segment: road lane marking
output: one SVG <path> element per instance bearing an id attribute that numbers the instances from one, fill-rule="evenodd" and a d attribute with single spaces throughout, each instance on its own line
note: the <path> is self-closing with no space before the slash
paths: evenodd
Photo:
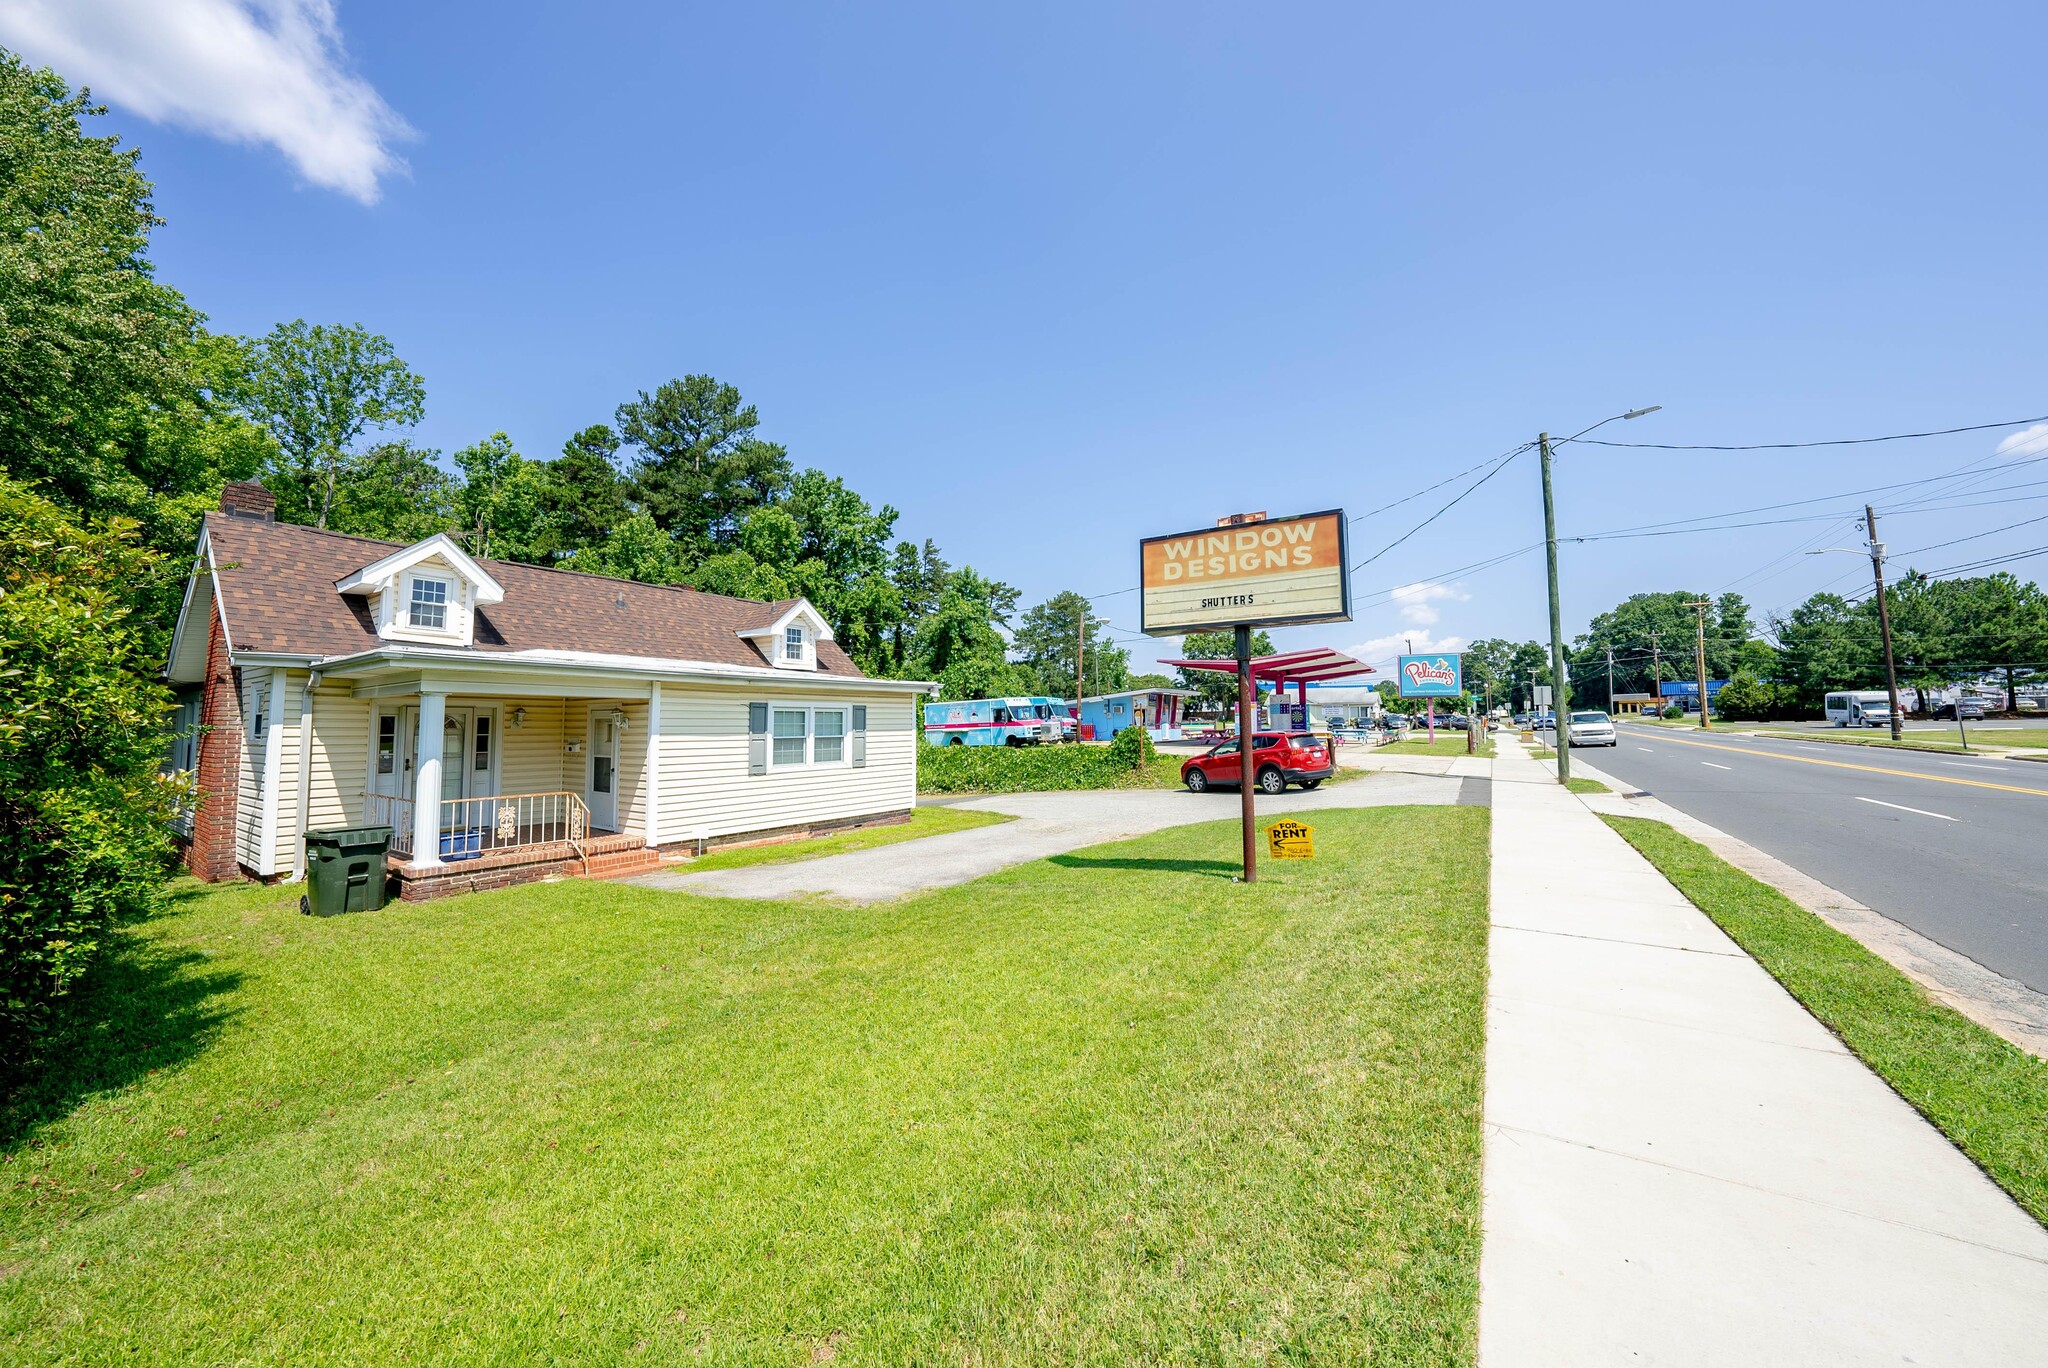
<path id="1" fill-rule="evenodd" d="M 1988 781 L 1893 769 L 1801 755 L 1790 755 L 1762 749 L 1748 749 L 1716 743 L 1667 738 L 1667 743 L 1722 750 L 1754 758 L 1764 758 L 1795 763 L 1802 763 L 1927 781 L 2048 797 L 2048 789 L 2032 788 Z"/>
<path id="2" fill-rule="evenodd" d="M 1712 762 L 1702 761 L 1701 763 L 1705 766 L 1727 771 L 1732 771 L 1733 767 L 1719 764 Z"/>
<path id="3" fill-rule="evenodd" d="M 1651 747 L 1636 746 L 1635 748 L 1645 753 L 1654 753 Z"/>
<path id="4" fill-rule="evenodd" d="M 1946 760 L 1942 762 L 1961 767 L 1966 767 L 2004 771 L 2010 770 L 2010 766 L 1986 762 L 1957 760 Z"/>
<path id="5" fill-rule="evenodd" d="M 1952 821 L 1958 821 L 1955 817 L 1866 797 L 1857 796 L 1855 800 L 1941 820 Z"/>

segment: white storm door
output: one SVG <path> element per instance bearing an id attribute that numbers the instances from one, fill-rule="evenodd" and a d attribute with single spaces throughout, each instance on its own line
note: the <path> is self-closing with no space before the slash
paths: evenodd
<path id="1" fill-rule="evenodd" d="M 586 782 L 586 800 L 593 828 L 611 831 L 617 831 L 617 726 L 608 713 L 593 716 L 590 725 Z"/>

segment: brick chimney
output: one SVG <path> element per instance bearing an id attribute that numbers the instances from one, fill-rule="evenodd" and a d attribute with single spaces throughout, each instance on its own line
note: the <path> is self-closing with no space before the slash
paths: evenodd
<path id="1" fill-rule="evenodd" d="M 220 500 L 220 509 L 229 516 L 263 522 L 274 522 L 276 496 L 261 484 L 254 482 L 235 482 L 224 485 Z"/>

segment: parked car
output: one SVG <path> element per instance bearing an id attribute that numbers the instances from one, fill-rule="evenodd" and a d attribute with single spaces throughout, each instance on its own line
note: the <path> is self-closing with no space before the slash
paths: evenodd
<path id="1" fill-rule="evenodd" d="M 1979 720 L 1987 716 L 1987 709 L 1982 700 L 1970 696 L 1938 705 L 1933 711 L 1932 716 L 1940 720 L 1958 720 L 1959 714 L 1961 720 Z"/>
<path id="2" fill-rule="evenodd" d="M 1605 711 L 1575 711 L 1571 715 L 1569 741 L 1573 747 L 1603 745 L 1614 748 L 1618 743 L 1618 735 L 1612 719 Z"/>
<path id="3" fill-rule="evenodd" d="M 1311 733 L 1255 733 L 1253 739 L 1254 782 L 1261 793 L 1280 794 L 1290 782 L 1306 789 L 1314 789 L 1334 771 L 1331 747 L 1322 736 Z M 1201 793 L 1213 786 L 1237 786 L 1242 778 L 1242 767 L 1238 740 L 1233 738 L 1185 761 L 1179 775 L 1190 792 Z"/>
<path id="4" fill-rule="evenodd" d="M 1532 729 L 1537 731 L 1550 730 L 1554 731 L 1556 726 L 1556 717 L 1552 714 L 1546 713 L 1536 716 L 1532 723 Z"/>
<path id="5" fill-rule="evenodd" d="M 1532 718 L 1530 713 L 1526 712 L 1513 713 L 1512 722 L 1518 727 L 1526 727 L 1530 725 Z"/>

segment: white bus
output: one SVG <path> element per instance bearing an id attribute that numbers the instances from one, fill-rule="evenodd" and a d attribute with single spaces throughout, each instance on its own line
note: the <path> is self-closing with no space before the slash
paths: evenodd
<path id="1" fill-rule="evenodd" d="M 1827 694 L 1824 701 L 1824 714 L 1827 721 L 1838 727 L 1859 726 L 1877 727 L 1890 725 L 1891 713 L 1888 694 L 1883 690 L 1834 692 Z"/>

